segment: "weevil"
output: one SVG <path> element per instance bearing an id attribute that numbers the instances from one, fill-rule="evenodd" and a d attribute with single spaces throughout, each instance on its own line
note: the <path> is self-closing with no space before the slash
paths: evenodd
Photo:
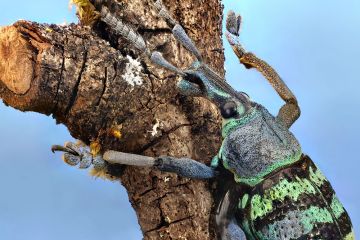
<path id="1" fill-rule="evenodd" d="M 181 70 L 170 63 L 158 52 L 151 52 L 142 37 L 108 10 L 100 0 L 92 1 L 99 13 L 101 20 L 107 24 L 117 33 L 129 41 L 139 50 L 147 55 L 152 62 L 173 72 L 181 77 L 177 85 L 179 92 L 187 96 L 204 97 L 217 106 L 222 116 L 222 134 L 223 140 L 220 150 L 209 166 L 188 158 L 177 158 L 169 156 L 150 157 L 108 150 L 101 155 L 91 156 L 88 147 L 66 142 L 64 147 L 54 145 L 52 149 L 64 151 L 64 161 L 71 165 L 80 164 L 80 168 L 87 168 L 92 165 L 98 169 L 106 168 L 110 164 L 121 164 L 145 167 L 152 167 L 163 171 L 176 173 L 184 177 L 199 179 L 218 178 L 221 199 L 216 210 L 216 223 L 220 237 L 224 240 L 283 239 L 355 239 L 350 218 L 335 194 L 333 189 L 326 178 L 309 157 L 302 152 L 300 145 L 289 129 L 300 116 L 300 110 L 295 96 L 272 67 L 252 53 L 245 51 L 239 40 L 241 17 L 230 10 L 226 22 L 226 37 L 240 61 L 246 68 L 254 68 L 261 72 L 285 102 L 276 116 L 271 115 L 263 106 L 252 101 L 245 93 L 236 91 L 221 77 L 204 62 L 200 52 L 180 24 L 175 21 L 159 0 L 154 4 L 160 15 L 172 29 L 173 36 L 197 59 L 187 70 Z M 230 182 L 222 178 L 231 174 Z"/>

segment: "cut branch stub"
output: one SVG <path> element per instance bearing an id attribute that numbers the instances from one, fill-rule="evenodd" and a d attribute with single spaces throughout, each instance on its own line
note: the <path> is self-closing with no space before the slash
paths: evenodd
<path id="1" fill-rule="evenodd" d="M 21 35 L 14 26 L 0 28 L 0 73 L 0 81 L 4 83 L 7 88 L 11 91 L 16 94 L 25 94 L 29 90 L 32 80 L 34 76 L 34 55 L 30 48 L 29 44 Z"/>

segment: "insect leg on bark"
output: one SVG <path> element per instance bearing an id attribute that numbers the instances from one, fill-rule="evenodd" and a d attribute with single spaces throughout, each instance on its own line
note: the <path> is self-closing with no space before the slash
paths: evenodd
<path id="1" fill-rule="evenodd" d="M 233 200 L 232 198 L 231 193 L 230 189 L 224 196 L 224 197 L 221 201 L 217 209 L 216 214 L 215 220 L 221 239 L 222 240 L 246 240 L 246 237 L 243 231 L 239 226 L 237 223 L 237 221 L 234 216 L 235 214 L 236 209 L 236 205 L 234 205 L 234 202 L 238 202 Z"/>
<path id="2" fill-rule="evenodd" d="M 229 11 L 226 22 L 226 27 L 227 29 L 226 36 L 233 50 L 239 59 L 242 64 L 247 68 L 255 68 L 267 79 L 278 94 L 286 103 L 281 107 L 277 116 L 277 119 L 283 123 L 289 128 L 300 116 L 300 109 L 298 105 L 297 100 L 295 96 L 278 74 L 268 63 L 262 60 L 252 53 L 250 52 L 246 52 L 242 46 L 239 39 L 239 35 L 241 24 L 241 19 L 240 15 L 236 15 L 233 11 Z"/>
<path id="3" fill-rule="evenodd" d="M 146 54 L 149 59 L 156 64 L 161 66 L 180 75 L 185 75 L 183 71 L 174 66 L 165 59 L 160 52 L 151 52 L 148 48 L 143 37 L 127 24 L 120 19 L 116 17 L 109 11 L 107 7 L 103 6 L 100 12 L 102 21 L 109 25 L 115 32 L 123 37 L 131 43 L 135 47 L 143 53 Z"/>
<path id="4" fill-rule="evenodd" d="M 155 8 L 158 10 L 159 14 L 167 23 L 172 29 L 172 32 L 175 38 L 189 51 L 196 57 L 198 61 L 202 62 L 202 57 L 199 51 L 191 39 L 187 34 L 183 28 L 177 21 L 172 18 L 170 14 L 162 3 L 161 0 L 157 0 L 154 4 Z"/>
<path id="5" fill-rule="evenodd" d="M 108 163 L 113 164 L 118 164 L 145 167 L 152 167 L 161 171 L 168 172 L 172 172 L 178 174 L 179 176 L 198 179 L 207 179 L 215 177 L 218 173 L 213 168 L 189 158 L 178 158 L 167 156 L 156 157 L 156 158 L 140 155 L 120 152 L 111 150 L 107 151 L 102 155 L 92 156 L 88 147 L 82 144 L 77 144 L 70 142 L 68 142 L 63 146 L 56 145 L 52 146 L 52 152 L 59 151 L 64 152 L 63 159 L 66 163 L 72 166 L 79 165 L 79 168 L 89 168 L 92 164 L 95 169 L 105 168 Z"/>

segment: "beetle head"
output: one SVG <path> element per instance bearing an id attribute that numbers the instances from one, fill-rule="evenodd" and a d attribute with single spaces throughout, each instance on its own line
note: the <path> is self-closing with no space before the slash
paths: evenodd
<path id="1" fill-rule="evenodd" d="M 237 119 L 247 112 L 251 106 L 251 102 L 245 94 L 235 91 L 228 83 L 206 64 L 199 59 L 192 64 L 188 69 L 182 70 L 177 68 L 165 60 L 160 53 L 154 52 L 151 57 L 151 60 L 157 64 L 162 66 L 176 73 L 181 76 L 180 80 L 177 84 L 178 89 L 183 95 L 199 97 L 203 97 L 209 100 L 218 107 L 225 122 L 227 122 L 232 119 Z"/>
<path id="2" fill-rule="evenodd" d="M 183 94 L 187 95 L 200 96 L 206 98 L 215 104 L 219 109 L 223 118 L 226 119 L 233 118 L 237 118 L 244 114 L 250 106 L 250 102 L 248 98 L 241 93 L 234 90 L 230 85 L 226 83 L 225 79 L 221 77 L 205 63 L 199 61 L 195 61 L 188 70 L 184 71 L 186 76 L 183 76 L 177 85 L 179 89 Z"/>

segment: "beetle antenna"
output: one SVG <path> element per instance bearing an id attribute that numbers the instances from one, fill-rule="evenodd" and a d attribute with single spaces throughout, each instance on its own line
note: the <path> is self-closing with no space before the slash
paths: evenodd
<path id="1" fill-rule="evenodd" d="M 186 75 L 182 70 L 177 68 L 170 63 L 164 58 L 160 52 L 155 52 L 157 51 L 153 52 L 150 58 L 150 60 L 156 64 L 161 66 L 182 76 L 184 76 Z"/>

